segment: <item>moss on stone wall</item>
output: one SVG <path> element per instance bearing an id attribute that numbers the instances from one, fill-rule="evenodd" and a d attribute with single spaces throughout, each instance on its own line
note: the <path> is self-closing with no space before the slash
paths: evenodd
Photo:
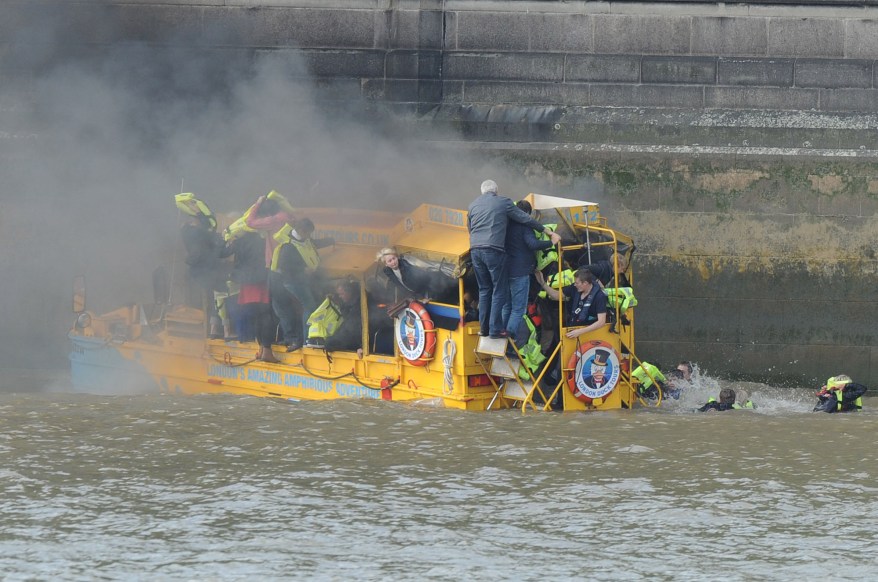
<path id="1" fill-rule="evenodd" d="M 778 382 L 802 382 L 826 374 L 826 357 L 856 358 L 844 364 L 866 382 L 876 382 L 878 363 L 872 361 L 878 339 L 874 330 L 875 280 L 878 275 L 878 165 L 855 160 L 849 162 L 782 158 L 748 159 L 713 157 L 564 153 L 520 152 L 503 156 L 512 167 L 524 168 L 534 188 L 547 187 L 552 194 L 569 195 L 578 184 L 594 190 L 574 193 L 597 201 L 613 226 L 633 237 L 638 247 L 635 262 L 638 305 L 638 334 L 645 357 L 688 358 L 701 362 L 716 374 Z"/>
<path id="2" fill-rule="evenodd" d="M 562 187 L 579 178 L 589 177 L 600 183 L 611 207 L 638 204 L 648 208 L 659 206 L 668 210 L 691 211 L 693 206 L 700 204 L 699 210 L 707 212 L 745 212 L 863 216 L 872 214 L 873 205 L 878 199 L 878 164 L 855 161 L 850 163 L 788 160 L 740 160 L 733 157 L 722 158 L 631 156 L 623 160 L 616 156 L 593 159 L 588 154 L 517 152 L 504 155 L 506 162 L 513 166 L 526 165 L 528 174 Z M 827 209 L 822 213 L 817 205 L 820 198 L 830 199 L 859 199 L 868 203 L 865 208 Z"/>

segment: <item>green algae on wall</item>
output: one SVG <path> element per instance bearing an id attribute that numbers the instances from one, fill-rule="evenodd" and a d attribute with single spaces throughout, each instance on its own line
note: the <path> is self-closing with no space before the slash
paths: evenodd
<path id="1" fill-rule="evenodd" d="M 755 160 L 746 159 L 638 156 L 623 160 L 618 156 L 529 153 L 504 157 L 526 168 L 527 177 L 559 195 L 571 193 L 571 184 L 598 185 L 595 191 L 573 193 L 600 202 L 602 212 L 616 228 L 633 237 L 638 249 L 635 257 L 639 356 L 664 360 L 694 359 L 717 375 L 781 383 L 806 383 L 824 376 L 831 361 L 866 383 L 878 383 L 878 348 L 876 302 L 878 227 L 878 166 L 872 163 L 785 159 Z"/>

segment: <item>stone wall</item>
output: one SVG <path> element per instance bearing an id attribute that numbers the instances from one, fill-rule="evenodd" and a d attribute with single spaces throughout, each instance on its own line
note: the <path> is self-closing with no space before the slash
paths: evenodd
<path id="1" fill-rule="evenodd" d="M 248 0 L 102 1 L 11 0 L 0 7 L 0 38 L 39 44 L 40 39 L 25 39 L 28 26 L 18 7 L 29 6 L 29 17 L 55 19 L 57 37 L 72 44 L 99 47 L 114 43 L 185 44 L 217 50 L 273 51 L 305 60 L 308 75 L 339 84 L 366 97 L 399 103 L 464 105 L 547 104 L 568 106 L 840 111 L 863 113 L 878 108 L 875 62 L 878 57 L 878 8 L 704 4 L 690 3 L 672 4 L 490 0 L 273 0 L 261 3 Z"/>
<path id="2" fill-rule="evenodd" d="M 694 359 L 714 373 L 805 383 L 843 370 L 868 383 L 878 382 L 878 348 L 875 336 L 875 209 L 878 196 L 878 7 L 502 0 L 118 0 L 68 2 L 7 0 L 0 8 L 0 78 L 22 80 L 55 59 L 142 44 L 152 51 L 193 50 L 223 60 L 263 55 L 289 63 L 289 75 L 313 86 L 321 102 L 372 103 L 371 115 L 395 114 L 416 132 L 425 127 L 456 131 L 448 147 L 474 148 L 554 184 L 558 193 L 573 192 L 597 199 L 613 221 L 637 239 L 639 352 L 666 365 L 683 358 Z M 27 51 L 29 68 L 20 65 L 22 52 Z"/>
<path id="3" fill-rule="evenodd" d="M 591 150 L 583 154 L 550 155 L 514 154 L 533 174 L 541 174 L 562 189 L 593 192 L 612 224 L 633 235 L 637 243 L 635 288 L 637 292 L 638 355 L 670 365 L 682 359 L 694 359 L 705 369 L 728 376 L 796 384 L 822 378 L 828 368 L 843 368 L 859 378 L 875 378 L 878 361 L 875 327 L 876 238 L 878 231 L 878 172 L 873 164 L 804 159 L 666 156 L 628 158 Z"/>

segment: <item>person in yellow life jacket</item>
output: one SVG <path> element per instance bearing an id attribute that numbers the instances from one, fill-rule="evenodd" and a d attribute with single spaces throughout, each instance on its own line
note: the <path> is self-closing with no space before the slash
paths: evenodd
<path id="1" fill-rule="evenodd" d="M 850 412 L 862 410 L 862 397 L 868 389 L 864 386 L 852 382 L 850 377 L 844 374 L 828 378 L 826 383 L 817 394 L 818 402 L 812 411 L 829 413 L 842 412 Z"/>
<path id="2" fill-rule="evenodd" d="M 343 281 L 337 285 L 335 295 L 327 297 L 321 305 L 314 310 L 308 321 L 309 326 L 308 335 L 305 347 L 321 348 L 328 352 L 337 351 L 357 351 L 358 357 L 363 358 L 362 339 L 361 298 L 359 285 L 353 281 Z"/>
<path id="3" fill-rule="evenodd" d="M 266 267 L 270 267 L 273 255 L 279 242 L 272 236 L 287 225 L 293 224 L 296 218 L 292 208 L 283 196 L 272 190 L 268 195 L 259 197 L 256 202 L 242 217 L 244 221 L 243 225 L 238 224 L 241 231 L 249 230 L 259 232 L 265 242 L 265 253 Z M 230 225 L 230 229 L 235 225 Z"/>
<path id="4" fill-rule="evenodd" d="M 206 204 L 190 193 L 175 194 L 175 205 L 189 218 L 181 228 L 181 236 L 186 252 L 186 262 L 190 279 L 198 286 L 197 299 L 191 287 L 187 302 L 192 306 L 203 310 L 210 325 L 209 334 L 211 338 L 223 338 L 220 318 L 216 302 L 217 294 L 227 294 L 228 290 L 226 285 L 232 265 L 222 259 L 231 256 L 221 236 L 216 230 L 217 220 Z"/>
<path id="5" fill-rule="evenodd" d="M 708 401 L 707 403 L 698 409 L 699 412 L 722 411 L 746 409 L 756 409 L 755 404 L 748 398 L 744 404 L 740 404 L 736 402 L 736 392 L 730 388 L 725 388 L 720 391 L 719 397 L 719 401 L 712 397 Z"/>
<path id="6" fill-rule="evenodd" d="M 638 380 L 638 391 L 640 395 L 651 400 L 657 399 L 660 389 L 662 394 L 666 394 L 666 385 L 667 379 L 663 373 L 654 365 L 647 362 L 642 362 L 631 374 L 632 378 Z"/>
<path id="7" fill-rule="evenodd" d="M 583 268 L 578 270 L 575 275 L 573 284 L 557 290 L 549 287 L 540 271 L 534 273 L 537 282 L 544 290 L 549 298 L 555 301 L 562 300 L 567 302 L 567 316 L 563 326 L 568 328 L 564 335 L 570 340 L 598 329 L 607 324 L 607 296 L 600 287 L 596 278 L 592 273 Z"/>
<path id="8" fill-rule="evenodd" d="M 318 306 L 312 285 L 320 280 L 318 249 L 333 245 L 335 241 L 331 238 L 311 239 L 315 228 L 313 222 L 306 217 L 295 221 L 286 241 L 276 247 L 271 260 L 270 287 L 273 309 L 280 322 L 288 352 L 298 348 L 298 328 L 302 331 L 301 338 L 306 338 L 308 333 L 308 319 Z M 301 305 L 301 329 L 296 323 L 297 315 L 293 298 Z"/>

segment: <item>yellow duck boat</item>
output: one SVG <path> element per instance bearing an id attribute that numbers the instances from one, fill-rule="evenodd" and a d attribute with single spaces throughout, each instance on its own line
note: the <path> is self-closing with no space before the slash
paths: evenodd
<path id="1" fill-rule="evenodd" d="M 277 349 L 278 364 L 256 360 L 257 343 L 207 339 L 204 312 L 188 307 L 164 304 L 128 306 L 100 315 L 86 311 L 84 285 L 80 277 L 74 287 L 75 324 L 69 333 L 72 382 L 77 390 L 92 392 L 146 391 L 177 394 L 228 393 L 298 400 L 364 398 L 403 401 L 435 400 L 450 408 L 479 411 L 508 408 L 527 410 L 603 410 L 635 407 L 639 400 L 636 380 L 629 372 L 640 363 L 635 354 L 634 310 L 611 305 L 615 323 L 575 339 L 565 338 L 563 326 L 546 353 L 546 364 L 531 371 L 511 342 L 479 336 L 479 321 L 466 321 L 467 297 L 479 295 L 469 264 L 469 241 L 466 211 L 425 204 L 408 214 L 322 209 L 301 210 L 318 226 L 315 236 L 332 236 L 338 244 L 321 251 L 321 265 L 330 279 L 353 278 L 360 282 L 363 357 L 354 352 L 325 352 L 321 349 L 305 347 L 289 353 Z M 608 227 L 596 204 L 529 193 L 536 220 L 555 225 L 563 240 L 558 255 L 559 269 L 586 259 L 607 257 L 612 250 L 631 259 L 632 239 Z M 406 301 L 388 315 L 387 305 L 378 298 L 383 266 L 375 262 L 376 251 L 392 243 L 401 254 L 432 266 L 450 281 L 451 291 L 428 302 Z M 559 300 L 549 302 L 558 322 L 563 320 L 564 306 Z"/>

